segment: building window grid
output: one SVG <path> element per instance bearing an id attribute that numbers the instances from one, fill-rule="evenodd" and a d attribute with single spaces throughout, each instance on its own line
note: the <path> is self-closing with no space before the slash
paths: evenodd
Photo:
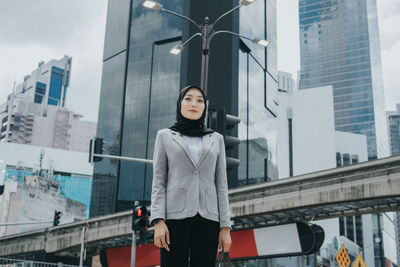
<path id="1" fill-rule="evenodd" d="M 305 68 L 304 69 L 304 73 L 308 73 L 310 76 L 313 75 L 320 74 L 324 76 L 322 77 L 329 77 L 346 74 L 349 73 L 355 73 L 363 71 L 371 71 L 370 64 L 370 63 L 366 61 L 362 62 L 358 62 L 345 64 L 336 64 L 330 65 L 323 63 L 320 60 L 318 63 L 308 64 L 303 64 Z M 322 64 L 326 67 L 325 69 L 321 69 Z"/>

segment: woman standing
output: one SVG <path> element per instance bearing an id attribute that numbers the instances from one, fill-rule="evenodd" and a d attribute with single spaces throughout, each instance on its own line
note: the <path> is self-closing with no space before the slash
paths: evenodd
<path id="1" fill-rule="evenodd" d="M 228 252 L 231 244 L 230 231 L 230 220 L 226 169 L 225 148 L 223 136 L 213 130 L 205 128 L 206 97 L 202 89 L 196 86 L 189 86 L 181 89 L 177 103 L 176 123 L 169 128 L 158 131 L 155 143 L 153 163 L 154 172 L 153 177 L 151 205 L 151 217 L 150 222 L 155 225 L 154 244 L 161 249 L 161 267 L 187 267 L 189 262 L 191 267 L 214 267 L 218 246 L 218 251 Z"/>

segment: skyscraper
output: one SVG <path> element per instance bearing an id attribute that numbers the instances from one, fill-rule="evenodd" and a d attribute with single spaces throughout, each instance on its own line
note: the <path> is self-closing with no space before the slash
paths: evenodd
<path id="1" fill-rule="evenodd" d="M 380 48 L 377 14 L 376 0 L 299 0 L 301 66 L 300 89 L 304 89 L 326 85 L 333 85 L 335 126 L 336 130 L 363 134 L 367 135 L 368 145 L 368 159 L 389 156 L 386 122 L 384 108 L 384 91 L 381 71 Z"/>
<path id="2" fill-rule="evenodd" d="M 108 7 L 97 136 L 106 140 L 105 153 L 140 158 L 152 158 L 156 133 L 159 129 L 168 127 L 174 123 L 176 114 L 176 99 L 180 88 L 192 84 L 200 85 L 201 49 L 200 39 L 195 39 L 186 47 L 181 56 L 170 55 L 169 51 L 172 47 L 186 40 L 198 30 L 184 20 L 164 13 L 145 9 L 141 5 L 142 1 L 120 0 L 109 0 Z M 250 6 L 243 6 L 239 11 L 225 17 L 216 25 L 215 30 L 229 30 L 246 36 L 266 39 L 271 43 L 266 49 L 249 41 L 225 34 L 217 35 L 211 43 L 208 88 L 207 96 L 210 103 L 210 110 L 224 109 L 228 114 L 239 115 L 242 120 L 236 132 L 242 143 L 233 153 L 236 157 L 240 155 L 241 162 L 238 168 L 228 171 L 228 180 L 230 187 L 277 178 L 276 157 L 276 102 L 274 98 L 277 91 L 276 10 L 275 0 L 255 1 Z M 150 199 L 153 169 L 151 165 L 103 159 L 100 163 L 95 163 L 91 205 L 91 216 L 98 216 L 132 208 L 133 201 L 140 200 L 148 203 Z M 206 16 L 212 23 L 219 16 L 237 5 L 239 1 L 212 1 L 164 0 L 159 2 L 167 9 L 186 15 L 198 23 L 203 23 Z"/>
<path id="3" fill-rule="evenodd" d="M 396 111 L 389 111 L 387 114 L 388 122 L 388 126 L 390 145 L 391 154 L 392 156 L 396 155 L 400 155 L 400 104 L 396 104 Z"/>
<path id="4" fill-rule="evenodd" d="M 12 92 L 8 97 L 6 102 L 0 105 L 0 141 L 13 143 L 26 144 L 70 150 L 87 152 L 89 148 L 89 140 L 95 135 L 96 127 L 96 122 L 85 121 L 81 120 L 83 116 L 70 110 L 65 107 L 69 85 L 72 57 L 65 56 L 59 60 L 51 60 L 47 63 L 39 62 L 38 66 L 30 75 L 26 75 L 23 82 L 15 86 Z"/>

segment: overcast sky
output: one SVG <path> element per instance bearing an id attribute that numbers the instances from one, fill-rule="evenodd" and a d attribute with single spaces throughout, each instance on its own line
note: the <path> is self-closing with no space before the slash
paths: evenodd
<path id="1" fill-rule="evenodd" d="M 42 60 L 46 62 L 52 59 L 60 59 L 65 55 L 72 56 L 72 72 L 67 102 L 67 106 L 74 111 L 83 115 L 85 120 L 97 121 L 101 77 L 102 61 L 107 5 L 107 0 L 1 0 L 0 17 L 0 104 L 6 101 L 6 97 L 12 91 L 14 80 L 17 84 L 22 82 L 25 75 L 32 72 Z M 381 42 L 381 52 L 386 104 L 387 109 L 393 110 L 396 103 L 400 103 L 400 26 L 400 0 L 377 0 Z M 291 73 L 295 76 L 300 67 L 299 56 L 298 0 L 277 0 L 278 26 L 278 69 Z"/>

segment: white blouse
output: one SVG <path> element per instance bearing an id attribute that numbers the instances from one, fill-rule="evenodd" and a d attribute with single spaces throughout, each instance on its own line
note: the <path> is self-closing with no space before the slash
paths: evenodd
<path id="1" fill-rule="evenodd" d="M 201 151 L 202 143 L 202 137 L 195 137 L 183 135 L 182 136 L 187 145 L 189 149 L 190 156 L 193 160 L 196 165 L 197 165 L 199 160 L 200 160 Z"/>

